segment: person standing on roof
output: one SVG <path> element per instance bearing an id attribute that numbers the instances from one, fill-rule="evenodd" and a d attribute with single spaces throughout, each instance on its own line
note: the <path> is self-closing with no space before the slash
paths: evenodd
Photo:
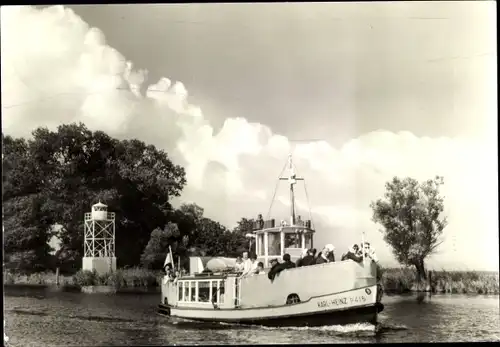
<path id="1" fill-rule="evenodd" d="M 259 230 L 263 229 L 264 227 L 264 221 L 262 215 L 263 214 L 259 214 L 257 220 L 257 225 Z"/>
<path id="2" fill-rule="evenodd" d="M 302 220 L 300 215 L 299 215 L 296 222 L 296 225 L 300 226 L 304 226 L 304 221 Z"/>

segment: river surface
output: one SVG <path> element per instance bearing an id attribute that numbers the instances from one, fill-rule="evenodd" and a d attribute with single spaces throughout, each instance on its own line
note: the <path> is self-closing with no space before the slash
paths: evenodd
<path id="1" fill-rule="evenodd" d="M 93 346 L 201 344 L 290 344 L 335 343 L 416 342 L 500 341 L 500 327 L 499 296 L 437 295 L 418 300 L 416 296 L 384 296 L 385 309 L 378 318 L 381 324 L 377 332 L 372 325 L 359 324 L 347 326 L 332 326 L 312 328 L 280 328 L 248 327 L 236 325 L 197 323 L 170 319 L 156 314 L 160 294 L 127 294 L 110 296 L 95 294 L 91 295 L 79 293 L 56 292 L 40 288 L 5 288 L 4 306 L 5 330 L 10 346 Z"/>

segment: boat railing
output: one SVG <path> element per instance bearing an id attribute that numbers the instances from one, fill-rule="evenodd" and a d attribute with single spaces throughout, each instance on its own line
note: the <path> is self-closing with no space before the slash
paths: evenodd
<path id="1" fill-rule="evenodd" d="M 257 219 L 259 220 L 254 221 L 252 227 L 253 231 L 256 231 L 266 229 L 271 229 L 279 226 L 283 226 L 281 222 L 277 224 L 275 219 L 271 219 L 267 220 Z M 312 223 L 311 220 L 298 220 L 292 225 L 291 225 L 285 222 L 287 224 L 284 226 L 288 226 L 305 227 L 309 229 L 313 228 L 312 227 Z"/>

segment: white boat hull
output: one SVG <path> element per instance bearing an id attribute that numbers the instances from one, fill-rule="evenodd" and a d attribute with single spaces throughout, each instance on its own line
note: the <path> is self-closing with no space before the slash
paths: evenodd
<path id="1" fill-rule="evenodd" d="M 201 321 L 264 325 L 269 326 L 311 326 L 326 325 L 359 323 L 363 322 L 376 323 L 378 313 L 383 309 L 383 305 L 377 302 L 377 286 L 373 285 L 349 291 L 313 297 L 306 301 L 298 303 L 271 307 L 218 309 L 213 307 L 201 308 L 168 306 L 170 316 L 185 319 Z"/>

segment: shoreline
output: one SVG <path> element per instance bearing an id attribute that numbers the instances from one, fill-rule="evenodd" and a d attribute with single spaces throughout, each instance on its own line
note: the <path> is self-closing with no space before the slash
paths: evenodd
<path id="1" fill-rule="evenodd" d="M 154 271 L 137 267 L 138 268 L 118 269 L 112 273 L 100 275 L 89 271 L 79 271 L 74 274 L 60 274 L 47 271 L 29 274 L 22 274 L 4 271 L 4 288 L 13 288 L 49 288 L 54 291 L 80 291 L 92 293 L 97 292 L 110 293 L 159 293 L 164 274 L 160 271 Z M 470 271 L 429 271 L 427 280 L 417 281 L 416 272 L 411 268 L 403 267 L 399 268 L 381 268 L 380 281 L 385 294 L 429 293 L 434 294 L 461 294 L 500 295 L 499 272 Z"/>
<path id="2" fill-rule="evenodd" d="M 105 294 L 109 295 L 122 294 L 158 294 L 162 291 L 160 286 L 148 287 L 125 287 L 117 288 L 113 286 L 100 285 L 90 286 L 61 285 L 58 286 L 53 284 L 29 284 L 19 283 L 17 284 L 4 284 L 4 289 L 45 289 L 56 292 L 80 292 L 86 294 Z M 449 292 L 425 290 L 404 290 L 406 291 L 384 289 L 384 294 L 389 296 L 421 294 L 434 295 L 494 295 L 498 296 L 500 293 L 496 292 L 488 293 L 466 292 Z"/>
<path id="3" fill-rule="evenodd" d="M 91 286 L 84 286 L 80 287 L 75 285 L 66 285 L 44 284 L 38 284 L 19 283 L 15 284 L 4 284 L 4 289 L 44 289 L 55 292 L 80 292 L 86 294 L 108 294 L 112 295 L 117 294 L 159 294 L 161 290 L 160 286 L 154 287 L 125 287 L 117 288 L 113 286 L 105 286 L 101 285 Z"/>

